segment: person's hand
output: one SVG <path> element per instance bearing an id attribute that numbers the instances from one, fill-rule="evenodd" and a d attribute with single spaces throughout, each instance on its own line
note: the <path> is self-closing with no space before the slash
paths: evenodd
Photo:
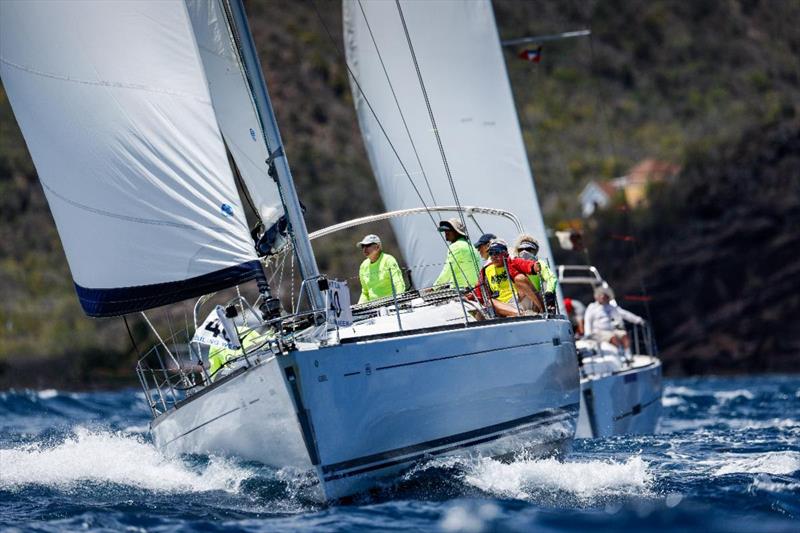
<path id="1" fill-rule="evenodd" d="M 534 261 L 533 271 L 538 274 L 541 270 L 541 266 L 539 262 L 540 261 Z"/>

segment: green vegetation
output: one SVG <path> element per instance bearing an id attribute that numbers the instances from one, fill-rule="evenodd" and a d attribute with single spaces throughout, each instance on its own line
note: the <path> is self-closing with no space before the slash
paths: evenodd
<path id="1" fill-rule="evenodd" d="M 657 190 L 651 211 L 632 214 L 643 244 L 651 241 L 683 258 L 679 245 L 700 232 L 703 252 L 713 257 L 719 239 L 738 239 L 731 227 L 748 235 L 753 213 L 740 205 L 765 191 L 740 185 L 756 182 L 765 156 L 771 166 L 795 177 L 798 173 L 782 163 L 798 146 L 786 142 L 784 152 L 777 152 L 761 138 L 789 130 L 800 101 L 800 34 L 795 27 L 800 14 L 799 2 L 744 0 L 558 2 L 501 0 L 494 3 L 501 39 L 591 27 L 593 37 L 546 44 L 541 65 L 515 59 L 516 49 L 505 53 L 528 150 L 548 220 L 555 222 L 578 214 L 576 195 L 588 179 L 616 177 L 646 156 L 686 165 L 686 182 Z M 89 320 L 81 313 L 53 221 L 4 92 L 0 86 L 0 292 L 0 387 L 37 382 L 36 376 L 20 374 L 30 361 L 48 359 L 49 375 L 37 367 L 38 384 L 79 385 L 129 374 L 135 356 L 121 320 Z M 312 229 L 383 210 L 358 130 L 344 64 L 337 52 L 342 39 L 340 3 L 286 1 L 248 2 L 248 9 L 295 180 Z M 352 244 L 360 236 L 350 233 L 314 244 L 321 269 L 337 277 L 353 277 L 361 258 Z M 607 214 L 596 220 L 594 255 L 599 265 L 609 264 L 607 275 L 624 289 L 629 281 L 614 259 L 624 251 L 606 247 L 611 230 L 629 222 Z M 721 274 L 708 281 L 710 263 L 693 263 L 698 287 L 709 285 L 716 301 L 739 302 L 735 280 L 759 280 L 760 272 L 740 271 L 734 281 Z M 666 354 L 699 353 L 702 343 L 684 344 L 695 337 L 658 322 L 658 334 Z M 653 290 L 668 293 L 675 279 L 656 267 L 644 247 L 639 257 Z M 774 194 L 766 196 L 758 212 L 785 221 L 784 185 L 775 185 Z M 717 331 L 710 320 L 696 335 L 717 335 L 725 346 L 742 340 Z M 772 246 L 781 251 L 799 226 L 783 226 Z M 709 303 L 682 297 L 700 308 L 680 307 L 681 311 L 703 317 Z M 767 308 L 766 303 L 747 298 L 740 311 Z M 728 224 L 733 212 L 748 216 L 742 228 Z M 746 241 L 750 254 L 757 255 L 763 240 Z M 332 43 L 318 20 L 315 5 L 336 42 Z M 709 370 L 680 363 L 674 371 Z M 657 308 L 658 317 L 673 320 L 670 309 Z M 393 249 L 388 225 L 378 228 Z M 140 342 L 146 335 L 140 323 L 133 324 Z M 770 293 L 771 302 L 784 301 L 786 293 Z M 764 344 L 751 354 L 779 347 Z"/>

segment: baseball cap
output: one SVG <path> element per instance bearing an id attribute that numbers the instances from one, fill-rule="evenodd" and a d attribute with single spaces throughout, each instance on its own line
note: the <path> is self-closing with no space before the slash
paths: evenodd
<path id="1" fill-rule="evenodd" d="M 377 235 L 373 234 L 367 234 L 361 241 L 357 243 L 356 242 L 357 246 L 365 246 L 375 244 L 381 245 L 381 239 Z"/>
<path id="2" fill-rule="evenodd" d="M 490 233 L 486 233 L 486 234 L 481 235 L 479 239 L 474 243 L 474 247 L 477 248 L 486 244 L 497 238 L 496 235 Z"/>

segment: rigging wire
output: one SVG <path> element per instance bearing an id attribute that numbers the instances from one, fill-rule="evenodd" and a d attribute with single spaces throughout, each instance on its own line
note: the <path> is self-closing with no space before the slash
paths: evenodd
<path id="1" fill-rule="evenodd" d="M 390 78 L 370 25 L 362 4 L 362 0 L 358 0 L 359 7 L 363 17 L 379 60 L 397 108 L 416 158 L 424 179 L 433 203 L 437 203 L 429 181 L 415 144 L 400 105 L 393 85 Z"/>
<path id="2" fill-rule="evenodd" d="M 395 0 L 395 2 L 411 56 L 425 103 L 434 134 L 451 190 L 456 206 L 461 208 L 461 204 L 457 193 L 452 175 L 446 155 L 443 146 L 438 128 L 424 81 L 422 77 L 418 61 L 410 36 L 406 21 L 399 0 Z M 466 228 L 466 222 L 463 215 L 463 212 L 459 210 L 459 216 L 462 223 Z"/>
<path id="3" fill-rule="evenodd" d="M 455 203 L 459 209 L 458 214 L 467 235 L 467 239 L 471 242 L 466 222 L 450 168 L 445 152 L 441 138 L 424 81 L 422 77 L 418 61 L 410 36 L 404 15 L 399 0 L 395 0 L 396 5 L 403 28 L 409 49 L 415 68 L 419 84 L 422 91 L 430 120 L 437 143 L 444 167 Z M 471 255 L 476 270 L 480 270 L 480 266 L 477 261 L 474 254 Z"/>
<path id="4" fill-rule="evenodd" d="M 127 315 L 123 315 L 122 317 L 127 331 L 133 347 L 137 355 L 137 358 L 141 358 L 141 354 L 139 350 L 138 346 L 135 340 L 130 327 L 127 320 Z"/>
<path id="5" fill-rule="evenodd" d="M 432 212 L 424 199 L 402 159 L 379 118 L 371 103 L 367 97 L 346 59 L 342 46 L 337 43 L 324 20 L 316 4 L 315 0 L 309 0 L 313 7 L 322 26 L 344 64 L 359 93 L 363 99 L 395 156 L 409 182 L 433 224 L 437 228 L 437 232 L 448 250 L 448 254 L 452 256 L 452 252 L 449 249 L 449 244 L 442 233 L 438 231 L 438 224 L 433 216 Z M 466 274 L 459 263 L 455 263 L 466 279 Z M 459 215 L 463 222 L 463 214 L 459 210 Z M 479 265 L 476 265 L 476 270 L 480 269 Z"/>

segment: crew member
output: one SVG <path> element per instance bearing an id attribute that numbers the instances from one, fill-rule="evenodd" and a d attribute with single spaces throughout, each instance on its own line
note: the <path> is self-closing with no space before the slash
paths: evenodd
<path id="1" fill-rule="evenodd" d="M 443 232 L 448 245 L 447 257 L 443 269 L 435 281 L 433 286 L 448 284 L 464 289 L 475 287 L 482 260 L 467 238 L 465 225 L 457 218 L 452 218 L 439 223 L 438 231 Z"/>
<path id="2" fill-rule="evenodd" d="M 488 263 L 489 259 L 488 250 L 489 245 L 492 240 L 497 239 L 497 236 L 491 233 L 485 233 L 474 243 L 474 247 L 477 251 L 483 261 L 484 266 Z"/>
<path id="3" fill-rule="evenodd" d="M 356 245 L 361 247 L 363 255 L 366 257 L 359 267 L 359 278 L 361 285 L 361 293 L 358 303 L 363 303 L 405 292 L 405 283 L 399 266 L 395 258 L 387 253 L 383 252 L 380 238 L 376 235 L 371 234 L 366 236 Z"/>
<path id="4" fill-rule="evenodd" d="M 496 314 L 500 316 L 518 316 L 524 310 L 518 305 L 522 299 L 526 298 L 535 305 L 539 313 L 543 309 L 541 301 L 528 276 L 539 271 L 539 262 L 520 258 L 511 258 L 508 253 L 508 248 L 506 242 L 498 239 L 491 242 L 488 248 L 490 263 L 482 269 L 478 287 L 467 297 L 471 299 L 476 298 L 482 302 L 484 301 L 483 295 L 484 291 L 489 294 Z"/>
<path id="5" fill-rule="evenodd" d="M 238 366 L 238 361 L 247 352 L 252 351 L 255 346 L 265 343 L 270 338 L 275 336 L 274 331 L 271 330 L 265 333 L 260 333 L 254 329 L 242 333 L 243 328 L 237 325 L 237 331 L 240 336 L 241 348 L 235 349 L 227 347 L 213 346 L 209 347 L 208 360 L 208 374 L 212 382 L 233 370 Z"/>
<path id="6" fill-rule="evenodd" d="M 532 236 L 528 234 L 522 234 L 516 239 L 515 250 L 517 257 L 537 261 L 540 266 L 540 271 L 528 277 L 537 293 L 538 294 L 544 294 L 544 300 L 547 305 L 550 312 L 556 312 L 556 300 L 555 293 L 558 282 L 557 276 L 552 271 L 546 261 L 538 261 L 538 252 L 540 248 L 538 241 Z"/>
<path id="7" fill-rule="evenodd" d="M 624 320 L 636 324 L 644 324 L 644 319 L 616 305 L 612 305 L 610 301 L 613 297 L 613 293 L 609 287 L 597 287 L 594 293 L 595 301 L 587 306 L 584 316 L 584 336 L 592 338 L 601 342 L 609 342 L 619 349 L 623 349 L 626 356 L 630 357 L 630 342 L 624 324 Z"/>

